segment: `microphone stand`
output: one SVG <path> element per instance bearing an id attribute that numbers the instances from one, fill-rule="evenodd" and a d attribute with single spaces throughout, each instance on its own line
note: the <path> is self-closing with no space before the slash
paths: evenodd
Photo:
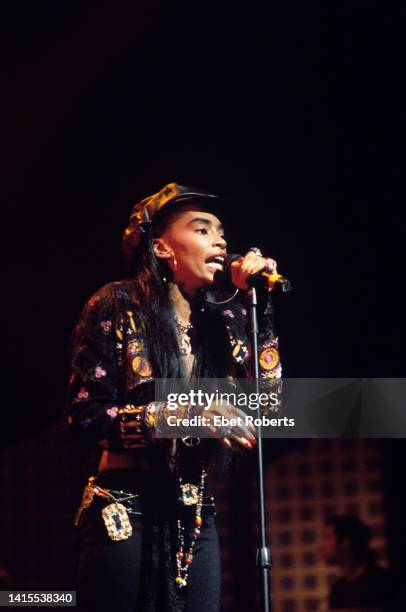
<path id="1" fill-rule="evenodd" d="M 261 573 L 262 608 L 263 612 L 271 612 L 270 590 L 269 571 L 272 564 L 271 553 L 267 543 L 265 511 L 264 474 L 263 456 L 262 435 L 262 427 L 260 424 L 257 429 L 258 488 L 258 504 L 260 536 L 259 548 L 257 548 L 256 564 Z M 255 288 L 251 288 L 249 292 L 249 309 L 250 335 L 252 344 L 254 365 L 255 391 L 258 395 L 260 391 L 259 378 L 258 332 L 257 307 L 257 294 Z M 257 411 L 257 417 L 261 418 L 261 410 L 259 405 Z"/>

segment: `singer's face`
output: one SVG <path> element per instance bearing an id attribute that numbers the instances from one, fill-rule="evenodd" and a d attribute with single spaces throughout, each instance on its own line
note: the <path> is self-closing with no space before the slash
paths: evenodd
<path id="1" fill-rule="evenodd" d="M 197 205 L 189 204 L 180 208 L 177 212 L 169 226 L 161 236 L 154 241 L 157 256 L 165 258 L 172 271 L 173 279 L 187 294 L 192 295 L 198 289 L 213 283 L 216 271 L 223 269 L 227 246 L 222 225 L 218 218 L 214 215 L 205 211 Z"/>

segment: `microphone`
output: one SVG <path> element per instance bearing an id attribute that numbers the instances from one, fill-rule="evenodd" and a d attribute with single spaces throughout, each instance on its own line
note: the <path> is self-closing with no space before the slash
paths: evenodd
<path id="1" fill-rule="evenodd" d="M 261 270 L 255 274 L 250 276 L 245 280 L 250 287 L 272 289 L 280 286 L 283 293 L 288 293 L 292 290 L 292 286 L 289 280 L 277 273 L 270 273 L 265 270 Z M 224 268 L 221 272 L 216 272 L 216 278 L 221 284 L 228 283 L 232 284 L 231 275 L 231 264 L 236 261 L 242 258 L 244 256 L 237 254 L 230 254 L 225 257 Z"/>

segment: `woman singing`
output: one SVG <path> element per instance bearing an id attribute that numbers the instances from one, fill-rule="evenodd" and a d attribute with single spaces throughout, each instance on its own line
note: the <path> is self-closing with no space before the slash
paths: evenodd
<path id="1" fill-rule="evenodd" d="M 66 421 L 93 454 L 97 461 L 85 489 L 76 521 L 80 528 L 80 551 L 78 603 L 81 610 L 119 612 L 218 612 L 220 604 L 220 557 L 214 515 L 214 500 L 210 493 L 210 472 L 225 464 L 219 460 L 219 449 L 226 453 L 241 447 L 252 449 L 256 441 L 254 428 L 243 426 L 229 429 L 222 439 L 187 438 L 163 439 L 155 435 L 164 407 L 154 401 L 154 378 L 242 378 L 251 376 L 252 368 L 247 326 L 246 294 L 248 277 L 263 269 L 276 272 L 276 264 L 253 249 L 231 266 L 231 279 L 235 289 L 233 298 L 222 304 L 207 300 L 207 290 L 216 284 L 216 274 L 224 268 L 227 245 L 220 219 L 213 212 L 213 204 L 219 201 L 211 194 L 172 183 L 135 205 L 124 233 L 122 248 L 128 259 L 130 272 L 126 280 L 107 284 L 87 301 L 74 336 Z M 280 378 L 280 366 L 276 339 L 273 334 L 269 298 L 264 300 L 260 324 L 260 376 L 263 383 Z M 230 407 L 212 403 L 204 413 L 208 419 L 229 413 Z"/>

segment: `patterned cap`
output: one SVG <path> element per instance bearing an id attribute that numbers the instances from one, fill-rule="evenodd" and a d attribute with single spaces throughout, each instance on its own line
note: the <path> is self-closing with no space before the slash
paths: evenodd
<path id="1" fill-rule="evenodd" d="M 142 235 L 146 231 L 147 227 L 153 223 L 154 218 L 161 209 L 171 203 L 177 203 L 189 200 L 219 198 L 215 195 L 201 190 L 183 186 L 173 182 L 168 184 L 155 194 L 145 198 L 134 205 L 130 217 L 128 225 L 124 232 L 121 247 L 121 249 L 125 255 L 131 256 L 140 243 Z"/>

